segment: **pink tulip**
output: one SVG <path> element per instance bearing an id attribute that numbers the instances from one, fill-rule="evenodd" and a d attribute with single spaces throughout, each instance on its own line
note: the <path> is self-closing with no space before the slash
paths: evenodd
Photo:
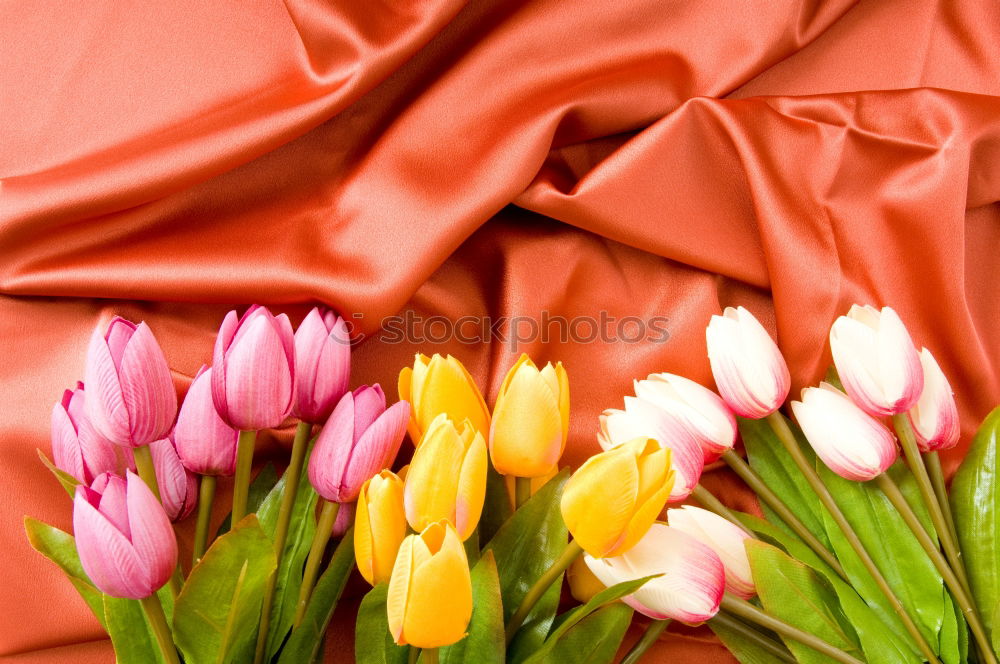
<path id="1" fill-rule="evenodd" d="M 198 496 L 198 486 L 196 476 L 185 468 L 178 455 L 173 442 L 169 437 L 149 444 L 152 456 L 162 505 L 171 521 L 180 521 L 189 515 L 196 505 Z"/>
<path id="2" fill-rule="evenodd" d="M 85 376 L 88 397 L 85 402 L 87 415 L 94 427 L 105 437 L 117 445 L 135 447 L 146 445 L 167 435 L 177 414 L 177 398 L 166 359 L 148 326 L 144 322 L 137 325 L 120 317 L 114 317 L 103 334 L 99 328 L 94 331 L 87 354 Z"/>
<path id="3" fill-rule="evenodd" d="M 684 532 L 661 523 L 655 523 L 637 545 L 620 556 L 600 559 L 584 554 L 586 564 L 600 581 L 606 586 L 658 574 L 662 575 L 647 582 L 633 594 L 622 599 L 625 603 L 647 616 L 657 620 L 672 619 L 691 625 L 707 621 L 717 613 L 725 588 L 725 571 L 719 556 L 710 548 Z"/>
<path id="4" fill-rule="evenodd" d="M 215 409 L 212 392 L 212 369 L 202 366 L 192 382 L 182 403 L 173 435 L 174 442 L 178 456 L 188 470 L 202 475 L 233 476 L 235 467 L 238 432 L 223 421 Z"/>
<path id="5" fill-rule="evenodd" d="M 310 458 L 308 469 L 310 481 L 318 493 L 328 501 L 341 503 L 355 501 L 364 482 L 389 465 L 396 456 L 405 434 L 410 411 L 409 403 L 401 400 L 387 409 L 383 390 L 377 384 L 371 387 L 363 386 L 343 396 L 320 433 Z"/>
<path id="6" fill-rule="evenodd" d="M 704 455 L 699 444 L 679 418 L 640 398 L 625 397 L 625 410 L 608 409 L 599 417 L 600 427 L 598 441 L 604 451 L 637 438 L 653 438 L 660 446 L 671 450 L 671 464 L 676 475 L 669 501 L 676 502 L 687 498 L 698 483 L 704 468 Z"/>
<path id="7" fill-rule="evenodd" d="M 693 506 L 669 509 L 667 515 L 669 525 L 673 528 L 685 532 L 713 550 L 719 557 L 724 567 L 727 591 L 744 599 L 749 599 L 755 595 L 756 591 L 744 542 L 751 538 L 745 531 L 726 519 L 712 512 Z"/>
<path id="8" fill-rule="evenodd" d="M 677 417 L 694 437 L 702 448 L 705 465 L 714 462 L 725 452 L 733 448 L 737 434 L 736 419 L 726 404 L 715 392 L 689 379 L 669 373 L 649 374 L 646 380 L 634 380 L 634 389 L 636 396 Z"/>
<path id="9" fill-rule="evenodd" d="M 162 507 L 145 483 L 134 473 L 127 471 L 125 479 L 109 474 L 99 475 L 91 488 L 81 485 L 77 487 L 74 500 L 73 523 L 76 544 L 82 566 L 88 577 L 99 590 L 114 597 L 136 599 L 148 597 L 165 584 L 175 570 L 177 559 L 177 545 L 171 524 Z"/>
<path id="10" fill-rule="evenodd" d="M 848 480 L 857 481 L 868 481 L 883 473 L 894 463 L 898 454 L 893 434 L 881 423 L 864 412 L 845 394 L 833 386 L 824 382 L 818 387 L 805 388 L 802 392 L 802 401 L 791 401 L 791 408 L 804 434 L 816 453 L 831 470 Z"/>
<path id="11" fill-rule="evenodd" d="M 847 316 L 841 316 L 834 323 L 830 332 L 830 344 L 835 365 L 848 395 L 866 412 L 875 417 L 898 414 L 909 410 L 920 398 L 924 378 L 919 355 L 904 324 L 893 309 L 886 307 L 880 311 L 870 306 L 861 307 L 854 304 Z"/>
<path id="12" fill-rule="evenodd" d="M 293 408 L 295 415 L 305 422 L 322 423 L 327 419 L 338 401 L 347 391 L 350 372 L 350 339 L 345 321 L 329 309 L 313 308 L 301 323 L 294 336 L 295 356 L 296 392 Z"/>
<path id="13" fill-rule="evenodd" d="M 295 382 L 294 359 L 294 337 L 290 322 L 285 314 L 274 316 L 263 306 L 253 305 L 238 319 L 235 311 L 230 311 L 223 321 L 215 343 L 213 359 L 212 389 L 215 406 L 221 418 L 234 428 L 247 431 L 278 427 L 291 411 Z"/>
<path id="14" fill-rule="evenodd" d="M 924 452 L 948 449 L 955 447 L 960 437 L 960 425 L 956 402 L 949 381 L 928 349 L 923 348 L 920 357 L 924 379 L 924 385 L 919 401 L 907 412 L 919 449 Z"/>
<path id="15" fill-rule="evenodd" d="M 712 371 L 721 396 L 735 413 L 748 418 L 759 419 L 767 416 L 777 410 L 787 397 L 790 387 L 790 376 L 786 363 L 773 339 L 752 314 L 743 307 L 725 309 L 723 316 L 713 316 L 706 332 L 707 347 Z"/>
<path id="16" fill-rule="evenodd" d="M 99 475 L 105 472 L 116 472 L 118 465 L 116 446 L 96 431 L 90 423 L 85 411 L 85 401 L 84 384 L 79 382 L 74 390 L 65 390 L 61 401 L 53 406 L 51 418 L 51 430 L 53 454 L 55 465 L 81 482 L 88 485 Z"/>

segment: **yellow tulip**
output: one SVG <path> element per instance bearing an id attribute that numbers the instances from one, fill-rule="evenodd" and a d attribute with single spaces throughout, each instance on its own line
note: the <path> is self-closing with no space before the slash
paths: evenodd
<path id="1" fill-rule="evenodd" d="M 490 455 L 494 466 L 500 473 L 520 477 L 537 477 L 545 475 L 559 460 L 565 447 L 568 434 L 569 410 L 569 388 L 567 375 L 561 363 L 554 365 L 549 363 L 540 371 L 526 354 L 522 354 L 517 363 L 510 369 L 501 386 L 494 411 L 489 443 Z"/>
<path id="2" fill-rule="evenodd" d="M 485 440 L 468 419 L 464 421 L 460 431 L 443 412 L 431 422 L 413 456 L 406 475 L 404 498 L 406 517 L 411 527 L 418 532 L 437 521 L 447 520 L 454 526 L 463 542 L 474 532 L 480 518 L 485 498 L 488 459 Z"/>
<path id="3" fill-rule="evenodd" d="M 572 597 L 581 603 L 586 603 L 598 593 L 607 588 L 588 567 L 584 556 L 578 556 L 567 570 L 566 576 Z"/>
<path id="4" fill-rule="evenodd" d="M 472 614 L 472 600 L 471 577 L 466 554 L 461 541 L 451 524 L 444 520 L 430 525 L 419 534 L 407 536 L 401 545 L 389 583 L 387 601 L 387 614 L 390 633 L 398 645 L 408 644 L 420 648 L 436 648 L 453 644 L 464 637 Z"/>
<path id="5" fill-rule="evenodd" d="M 408 430 L 414 445 L 419 445 L 424 433 L 437 415 L 444 413 L 456 423 L 469 419 L 477 430 L 484 432 L 489 431 L 490 415 L 486 403 L 476 383 L 461 362 L 451 355 L 443 357 L 437 353 L 430 358 L 422 354 L 417 354 L 412 368 L 407 366 L 401 370 L 398 380 L 399 399 L 408 401 L 411 405 L 411 414 Z"/>
<path id="6" fill-rule="evenodd" d="M 407 524 L 403 505 L 404 483 L 397 475 L 388 470 L 384 470 L 364 483 L 358 498 L 354 533 L 355 555 L 358 568 L 364 578 L 373 586 L 389 580 L 399 548 L 407 533 Z"/>
<path id="7" fill-rule="evenodd" d="M 674 482 L 674 472 L 671 468 L 669 449 L 661 447 L 653 438 L 637 438 L 590 458 L 568 479 L 561 501 L 561 511 L 565 522 L 574 539 L 587 553 L 596 558 L 617 556 L 631 549 L 650 528 L 666 503 Z"/>
<path id="8" fill-rule="evenodd" d="M 530 495 L 532 496 L 559 472 L 558 466 L 553 466 L 546 474 L 538 477 L 530 478 Z M 507 474 L 504 478 L 510 504 L 512 509 L 516 509 L 516 494 L 515 477 Z"/>

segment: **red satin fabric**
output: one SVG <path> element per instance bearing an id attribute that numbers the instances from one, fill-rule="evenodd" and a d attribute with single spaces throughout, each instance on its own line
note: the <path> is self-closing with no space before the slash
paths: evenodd
<path id="1" fill-rule="evenodd" d="M 827 327 L 854 302 L 895 306 L 918 342 L 932 349 L 954 384 L 963 420 L 963 445 L 944 459 L 953 471 L 978 420 L 1000 400 L 1000 304 L 995 273 L 1000 237 L 1000 9 L 994 1 L 889 0 L 749 3 L 717 0 L 601 1 L 330 3 L 308 0 L 243 2 L 0 2 L 0 259 L 0 449 L 7 469 L 0 544 L 7 555 L 0 613 L 0 657 L 9 662 L 111 662 L 111 647 L 67 581 L 26 544 L 20 520 L 26 513 L 69 529 L 69 501 L 34 456 L 36 446 L 48 450 L 48 412 L 64 388 L 81 376 L 89 330 L 113 314 L 149 321 L 164 347 L 181 390 L 210 355 L 214 333 L 226 310 L 259 301 L 299 317 L 317 300 L 338 308 L 370 335 L 384 317 L 409 309 L 422 315 L 465 316 L 668 316 L 667 343 L 416 344 L 366 339 L 355 352 L 354 384 L 378 380 L 390 386 L 414 352 L 454 352 L 481 382 L 491 404 L 503 375 L 520 351 L 567 364 L 574 410 L 567 462 L 574 465 L 596 450 L 595 417 L 629 391 L 632 378 L 665 369 L 711 384 L 702 328 L 722 306 L 744 304 L 774 331 L 791 367 L 795 391 L 819 379 L 829 362 Z M 733 661 L 705 630 L 671 629 L 648 661 Z M 327 661 L 348 661 L 359 586 L 352 586 L 335 620 Z M 752 499 L 732 475 L 715 470 L 703 482 L 737 508 L 753 509 Z M 264 441 L 258 459 L 281 458 L 285 434 Z M 182 549 L 190 546 L 190 524 L 182 533 Z"/>

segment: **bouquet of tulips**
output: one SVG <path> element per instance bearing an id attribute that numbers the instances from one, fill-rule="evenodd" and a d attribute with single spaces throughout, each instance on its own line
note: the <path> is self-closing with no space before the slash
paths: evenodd
<path id="1" fill-rule="evenodd" d="M 362 663 L 612 662 L 637 611 L 646 629 L 620 661 L 636 663 L 671 621 L 708 625 L 742 662 L 995 663 L 1000 603 L 1000 528 L 995 517 L 999 413 L 986 420 L 948 495 L 937 452 L 958 441 L 957 409 L 947 380 L 928 350 L 918 352 L 895 311 L 856 307 L 835 322 L 830 335 L 836 370 L 789 405 L 798 425 L 778 412 L 789 394 L 789 371 L 773 340 L 748 310 L 728 309 L 707 326 L 708 355 L 721 396 L 684 377 L 661 372 L 636 381 L 623 409 L 603 412 L 596 436 L 602 449 L 574 472 L 558 468 L 569 430 L 569 379 L 560 362 L 539 368 L 523 354 L 504 379 L 491 413 L 475 381 L 455 357 L 420 356 L 399 374 L 399 401 L 389 406 L 379 385 L 349 389 L 350 347 L 346 324 L 332 311 L 313 309 L 294 333 L 287 317 L 257 306 L 223 320 L 211 367 L 198 371 L 179 408 L 166 359 L 148 326 L 117 318 L 93 333 L 84 380 L 53 407 L 53 463 L 41 456 L 73 498 L 73 536 L 28 517 L 26 527 L 31 545 L 61 567 L 111 637 L 119 662 L 307 662 L 321 660 L 328 624 L 354 567 L 370 586 L 356 616 L 355 659 Z M 705 465 L 722 459 L 757 493 L 765 518 L 731 510 L 699 483 Z M 270 465 L 252 474 L 256 432 L 284 425 L 291 416 L 298 422 L 288 465 L 280 479 Z M 224 518 L 212 510 L 218 476 L 233 476 L 232 512 Z M 173 527 L 198 507 L 192 551 L 180 555 Z M 396 457 L 407 431 L 415 450 L 409 464 L 399 468 Z M 564 576 L 574 602 L 561 598 Z M 741 437 L 749 460 L 734 450 Z M 897 436 L 906 464 L 897 462 Z"/>

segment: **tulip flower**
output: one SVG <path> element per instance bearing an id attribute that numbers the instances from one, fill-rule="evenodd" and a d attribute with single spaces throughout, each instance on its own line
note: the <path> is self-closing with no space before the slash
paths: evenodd
<path id="1" fill-rule="evenodd" d="M 494 467 L 502 474 L 529 478 L 545 475 L 560 459 L 568 437 L 569 407 L 569 388 L 567 375 L 561 363 L 554 365 L 549 363 L 540 371 L 526 354 L 522 354 L 518 361 L 510 370 L 501 385 L 494 411 L 489 437 L 489 451 Z"/>
<path id="2" fill-rule="evenodd" d="M 91 488 L 81 485 L 77 487 L 74 500 L 73 525 L 80 562 L 89 579 L 101 592 L 119 598 L 142 599 L 150 596 L 166 583 L 175 569 L 177 558 L 177 545 L 169 519 L 150 489 L 132 471 L 126 471 L 126 479 L 106 473 L 98 477 Z"/>
<path id="3" fill-rule="evenodd" d="M 356 526 L 354 533 L 355 555 L 358 569 L 367 582 L 373 586 L 389 580 L 401 544 L 407 534 L 407 523 L 403 504 L 404 482 L 390 470 L 384 470 L 364 484 L 358 498 Z"/>
<path id="4" fill-rule="evenodd" d="M 625 603 L 647 616 L 657 620 L 669 619 L 692 625 L 707 621 L 717 614 L 725 589 L 725 571 L 719 556 L 710 548 L 685 532 L 657 522 L 632 549 L 616 557 L 597 558 L 586 554 L 584 559 L 591 571 L 607 586 L 658 574 L 662 575 L 647 582 L 634 593 L 622 599 Z"/>
<path id="5" fill-rule="evenodd" d="M 438 414 L 445 413 L 452 421 L 459 422 L 470 420 L 477 431 L 486 432 L 490 427 L 490 414 L 482 395 L 474 380 L 459 360 L 450 355 L 446 357 L 436 354 L 429 358 L 422 354 L 417 354 L 412 368 L 407 366 L 401 370 L 398 380 L 399 398 L 412 404 L 412 410 L 408 428 L 411 439 L 415 446 L 420 444 L 424 432 Z"/>
<path id="6" fill-rule="evenodd" d="M 430 525 L 420 533 L 406 537 L 400 547 L 389 583 L 387 602 L 388 628 L 396 644 L 428 649 L 446 646 L 461 640 L 465 636 L 472 612 L 471 576 L 465 551 L 460 539 L 450 523 L 442 521 Z"/>
<path id="7" fill-rule="evenodd" d="M 148 446 L 152 455 L 159 491 L 161 503 L 170 520 L 174 522 L 182 520 L 190 514 L 197 503 L 198 495 L 198 487 L 196 477 L 182 463 L 172 440 L 168 437 L 154 442 Z M 134 468 L 134 458 L 130 458 L 130 468 Z"/>
<path id="8" fill-rule="evenodd" d="M 57 467 L 71 475 L 83 484 L 91 484 L 96 477 L 106 472 L 115 472 L 118 468 L 118 458 L 116 452 L 116 446 L 99 433 L 90 423 L 85 411 L 85 400 L 84 383 L 78 382 L 75 390 L 65 390 L 61 401 L 54 405 L 51 417 L 51 431 L 54 462 Z"/>
<path id="9" fill-rule="evenodd" d="M 193 380 L 181 405 L 173 436 L 174 443 L 180 460 L 188 470 L 202 475 L 231 476 L 235 469 L 238 432 L 223 421 L 215 409 L 212 393 L 212 369 L 202 366 Z"/>
<path id="10" fill-rule="evenodd" d="M 735 417 L 726 404 L 715 392 L 689 379 L 669 373 L 650 374 L 645 380 L 634 380 L 634 390 L 637 397 L 654 405 L 679 419 L 696 440 L 703 451 L 704 465 L 714 462 L 725 452 L 734 448 L 737 432 Z"/>
<path id="11" fill-rule="evenodd" d="M 329 309 L 314 307 L 302 322 L 294 335 L 296 388 L 293 411 L 301 420 L 312 423 L 321 423 L 328 418 L 334 407 L 347 390 L 350 373 L 350 339 L 345 321 Z"/>
<path id="12" fill-rule="evenodd" d="M 772 338 L 752 314 L 742 307 L 736 309 L 726 308 L 722 316 L 713 316 L 706 332 L 707 347 L 712 371 L 721 396 L 736 414 L 753 419 L 760 419 L 776 411 L 786 399 L 790 386 L 790 375 L 784 359 Z"/>
<path id="13" fill-rule="evenodd" d="M 429 426 L 420 445 L 415 451 L 406 476 L 404 499 L 407 520 L 414 530 L 420 532 L 434 522 L 445 520 L 452 524 L 463 541 L 470 537 L 478 524 L 485 498 L 488 463 L 485 440 L 468 419 L 459 430 L 443 412 Z"/>
<path id="14" fill-rule="evenodd" d="M 115 317 L 103 333 L 98 327 L 92 335 L 87 355 L 84 381 L 87 386 L 86 413 L 92 425 L 103 436 L 117 445 L 133 447 L 143 446 L 166 436 L 171 428 L 177 413 L 177 400 L 167 361 L 151 330 L 144 322 L 137 325 L 120 317 Z"/>
<path id="15" fill-rule="evenodd" d="M 855 481 L 868 481 L 885 472 L 897 459 L 897 449 L 894 436 L 884 425 L 864 412 L 845 394 L 830 384 L 824 382 L 819 386 L 803 389 L 801 401 L 792 401 L 791 408 L 803 432 L 816 453 L 830 469 L 844 478 Z"/>
<path id="16" fill-rule="evenodd" d="M 645 534 L 665 505 L 674 483 L 674 472 L 671 468 L 671 452 L 650 438 L 638 438 L 591 457 L 568 479 L 561 501 L 561 511 L 565 522 L 576 543 L 592 556 L 599 558 L 619 555 L 633 547 Z"/>
<path id="17" fill-rule="evenodd" d="M 605 585 L 596 577 L 587 565 L 585 558 L 581 556 L 576 558 L 566 571 L 566 578 L 572 597 L 583 605 L 597 594 L 605 589 Z"/>
<path id="18" fill-rule="evenodd" d="M 670 496 L 670 503 L 687 499 L 698 483 L 704 468 L 704 453 L 696 440 L 679 418 L 639 398 L 625 397 L 625 410 L 608 409 L 599 417 L 600 427 L 598 441 L 602 448 L 607 450 L 635 438 L 653 438 L 663 447 L 671 450 L 671 461 L 676 477 Z"/>
<path id="19" fill-rule="evenodd" d="M 960 435 L 960 426 L 956 404 L 950 384 L 937 362 L 929 350 L 925 348 L 920 352 L 920 359 L 924 380 L 921 396 L 907 413 L 919 448 L 923 452 L 927 452 L 953 448 L 958 442 Z"/>
<path id="20" fill-rule="evenodd" d="M 751 538 L 745 531 L 726 519 L 712 512 L 693 506 L 669 509 L 667 515 L 669 527 L 684 532 L 710 548 L 719 556 L 725 570 L 725 590 L 743 599 L 749 599 L 755 595 L 756 591 L 744 542 Z"/>
<path id="21" fill-rule="evenodd" d="M 861 307 L 854 304 L 847 316 L 838 317 L 830 330 L 830 344 L 837 371 L 848 395 L 866 412 L 876 417 L 903 413 L 912 407 L 920 397 L 924 381 L 920 357 L 904 325 L 894 310 L 887 306 L 880 311 L 870 306 Z"/>

